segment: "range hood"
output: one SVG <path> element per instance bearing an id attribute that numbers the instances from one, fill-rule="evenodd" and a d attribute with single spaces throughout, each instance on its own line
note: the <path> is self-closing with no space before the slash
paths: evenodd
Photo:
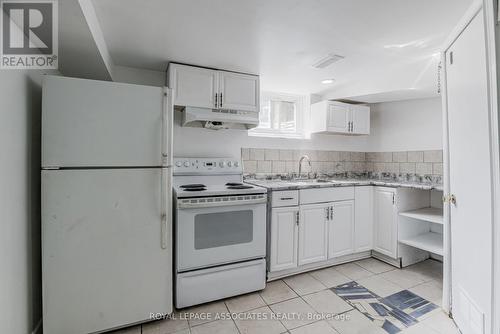
<path id="1" fill-rule="evenodd" d="M 183 114 L 182 125 L 190 127 L 204 127 L 204 128 L 217 130 L 222 129 L 242 129 L 247 130 L 258 126 L 259 122 L 259 116 L 258 112 L 223 109 L 215 109 L 191 107 L 185 107 Z"/>

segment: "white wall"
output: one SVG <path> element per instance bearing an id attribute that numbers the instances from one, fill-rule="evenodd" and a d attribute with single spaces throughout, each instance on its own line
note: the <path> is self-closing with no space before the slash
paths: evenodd
<path id="1" fill-rule="evenodd" d="M 0 73 L 0 237 L 0 319 L 1 333 L 24 334 L 31 333 L 41 320 L 41 268 L 40 225 L 40 133 L 41 71 L 32 70 L 28 71 L 5 70 Z"/>
<path id="2" fill-rule="evenodd" d="M 245 131 L 231 130 L 221 130 L 217 131 L 198 128 L 180 127 L 182 114 L 177 111 L 175 116 L 174 137 L 174 155 L 179 156 L 191 157 L 198 156 L 230 156 L 240 158 L 240 147 L 298 149 L 337 150 L 346 151 L 385 151 L 442 149 L 441 130 L 441 103 L 439 98 L 381 103 L 372 105 L 372 136 L 364 136 L 312 135 L 310 139 L 286 139 L 255 137 L 249 136 Z M 165 83 L 165 73 L 117 66 L 114 71 L 115 81 L 160 86 Z M 310 100 L 314 103 L 318 96 L 312 95 Z"/>
<path id="3" fill-rule="evenodd" d="M 373 104 L 371 110 L 371 132 L 366 151 L 393 151 L 416 150 L 429 150 L 442 149 L 442 117 L 441 98 L 432 98 L 430 99 L 423 99 L 381 103 Z"/>

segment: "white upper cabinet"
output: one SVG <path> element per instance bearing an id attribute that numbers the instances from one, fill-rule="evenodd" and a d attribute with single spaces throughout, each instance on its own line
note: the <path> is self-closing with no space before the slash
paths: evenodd
<path id="1" fill-rule="evenodd" d="M 185 65 L 175 64 L 170 64 L 168 70 L 168 86 L 174 89 L 175 94 L 174 105 L 218 109 L 227 109 L 256 112 L 259 112 L 259 99 L 260 95 L 259 80 L 259 76 L 217 70 Z"/>
<path id="2" fill-rule="evenodd" d="M 219 89 L 221 108 L 248 111 L 258 111 L 259 103 L 259 77 L 251 75 L 229 72 L 219 71 L 220 84 Z"/>
<path id="3" fill-rule="evenodd" d="M 397 211 L 395 195 L 396 197 L 396 189 L 384 187 L 374 187 L 374 194 L 374 250 L 382 254 L 397 259 Z"/>
<path id="4" fill-rule="evenodd" d="M 174 89 L 174 104 L 176 105 L 197 107 L 204 108 L 213 108 L 217 107 L 219 103 L 216 104 L 216 98 L 218 98 L 219 85 L 218 72 L 214 70 L 177 64 L 171 64 L 169 67 L 168 82 L 168 86 Z"/>
<path id="5" fill-rule="evenodd" d="M 352 105 L 350 107 L 351 111 L 352 133 L 362 135 L 370 135 L 370 107 L 362 105 Z"/>
<path id="6" fill-rule="evenodd" d="M 314 204 L 304 205 L 300 207 L 299 236 L 299 247 L 298 264 L 303 265 L 320 261 L 323 261 L 327 259 L 328 244 L 328 230 L 329 204 L 321 203 L 323 204 Z"/>
<path id="7" fill-rule="evenodd" d="M 355 105 L 334 101 L 322 101 L 311 105 L 311 133 L 322 133 L 358 135 L 368 135 L 370 132 L 370 109 L 368 106 L 360 105 Z"/>

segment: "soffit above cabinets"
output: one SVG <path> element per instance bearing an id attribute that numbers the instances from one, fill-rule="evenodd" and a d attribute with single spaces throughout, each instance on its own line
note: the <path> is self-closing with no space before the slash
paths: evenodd
<path id="1" fill-rule="evenodd" d="M 152 0 L 145 2 L 130 0 L 92 0 L 111 56 L 116 65 L 164 71 L 168 62 L 174 61 L 261 75 L 261 86 L 263 90 L 297 93 L 318 93 L 329 99 L 338 92 L 345 96 L 378 94 L 377 88 L 383 87 L 383 91 L 402 91 L 401 96 L 435 94 L 434 83 L 436 76 L 435 66 L 438 60 L 435 53 L 470 5 L 473 0 L 411 1 L 390 0 L 378 1 L 299 1 L 275 0 L 271 1 L 223 0 L 206 1 L 200 0 Z M 328 54 L 342 55 L 346 58 L 323 69 L 316 69 L 310 66 Z M 320 83 L 327 78 L 335 78 L 332 84 Z M 351 93 L 350 88 L 360 93 Z"/>

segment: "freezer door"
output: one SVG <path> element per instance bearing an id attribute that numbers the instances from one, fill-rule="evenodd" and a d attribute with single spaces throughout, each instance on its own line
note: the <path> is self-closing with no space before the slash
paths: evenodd
<path id="1" fill-rule="evenodd" d="M 170 313 L 172 309 L 172 275 L 171 224 L 167 219 L 165 228 L 162 227 L 162 216 L 171 217 L 171 211 L 165 212 L 160 199 L 162 190 L 170 194 L 169 187 L 169 169 L 153 169 L 76 170 L 42 171 L 42 269 L 43 291 L 43 325 L 44 333 L 58 334 L 77 333 L 92 333 L 148 320 L 153 312 Z M 165 182 L 162 188 L 162 178 Z"/>
<path id="2" fill-rule="evenodd" d="M 171 132 L 162 121 L 162 113 L 173 113 L 165 108 L 170 108 L 170 103 L 164 103 L 164 88 L 108 82 L 51 76 L 45 76 L 43 83 L 42 120 L 42 167 L 61 167 L 142 166 L 146 167 L 162 165 L 162 149 L 169 147 L 161 142 L 167 140 L 167 136 L 162 135 L 162 131 Z"/>

